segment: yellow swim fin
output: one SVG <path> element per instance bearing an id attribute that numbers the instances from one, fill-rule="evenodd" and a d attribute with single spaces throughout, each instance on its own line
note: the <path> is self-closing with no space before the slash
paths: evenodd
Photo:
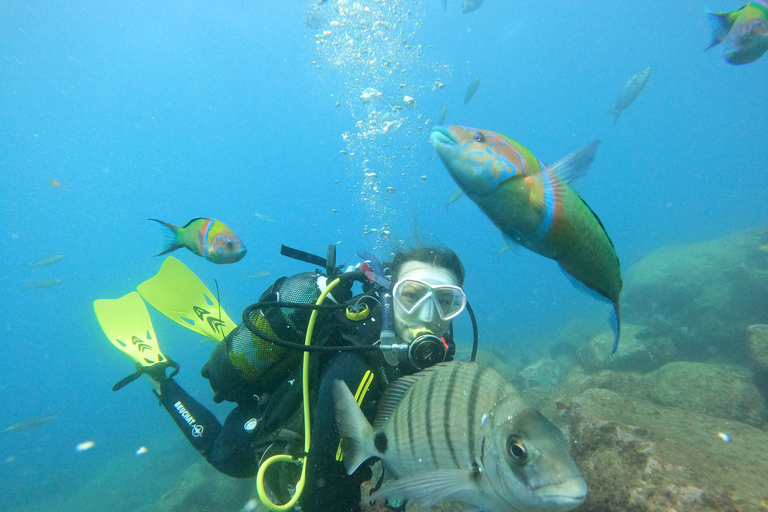
<path id="1" fill-rule="evenodd" d="M 137 368 L 137 372 L 114 386 L 112 390 L 117 390 L 136 379 L 142 374 L 151 371 L 163 371 L 169 366 L 174 367 L 178 371 L 178 365 L 164 355 L 159 347 L 149 314 L 143 300 L 137 292 L 132 292 L 118 299 L 101 299 L 94 301 L 93 306 L 98 321 L 105 334 L 112 344 L 133 360 Z"/>
<path id="2" fill-rule="evenodd" d="M 139 285 L 137 289 L 142 298 L 163 314 L 186 328 L 203 335 L 217 342 L 221 341 L 237 326 L 220 307 L 217 299 L 192 271 L 177 259 L 173 257 L 167 257 L 157 275 Z"/>

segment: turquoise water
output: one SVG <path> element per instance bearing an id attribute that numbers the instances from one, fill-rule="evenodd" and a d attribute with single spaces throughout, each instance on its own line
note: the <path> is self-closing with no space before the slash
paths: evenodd
<path id="1" fill-rule="evenodd" d="M 163 235 L 151 217 L 181 225 L 196 217 L 215 217 L 241 235 L 249 252 L 239 264 L 218 267 L 182 249 L 175 254 L 212 287 L 217 279 L 223 305 L 234 319 L 277 277 L 312 268 L 278 255 L 281 243 L 320 254 L 336 243 L 340 262 L 357 263 L 356 250 L 365 247 L 385 259 L 399 239 L 414 245 L 414 223 L 421 241 L 454 247 L 467 267 L 466 292 L 478 316 L 483 344 L 515 350 L 552 338 L 566 323 L 583 317 L 603 330 L 610 307 L 573 288 L 554 263 L 521 249 L 496 256 L 504 241 L 496 229 L 467 198 L 444 208 L 455 187 L 428 143 L 430 123 L 446 105 L 448 123 L 492 129 L 518 140 L 549 163 L 599 138 L 603 141 L 594 165 L 575 187 L 603 221 L 625 269 L 655 248 L 715 238 L 765 222 L 768 217 L 764 94 L 768 59 L 738 67 L 725 64 L 718 50 L 702 51 L 711 42 L 704 8 L 737 9 L 740 1 L 670 3 L 651 1 L 607 9 L 605 2 L 488 1 L 477 11 L 463 15 L 457 1 L 392 2 L 331 0 L 318 7 L 307 1 L 153 2 L 10 2 L 0 4 L 0 175 L 3 336 L 0 369 L 1 428 L 35 416 L 58 415 L 58 419 L 28 432 L 0 434 L 0 485 L 4 510 L 44 507 L 51 503 L 74 509 L 84 487 L 119 461 L 128 482 L 105 497 L 112 510 L 131 510 L 162 495 L 165 475 L 170 483 L 197 455 L 181 438 L 142 380 L 114 394 L 109 387 L 132 371 L 131 363 L 108 343 L 93 316 L 92 300 L 122 296 L 159 270 Z M 212 393 L 198 372 L 213 346 L 151 311 L 161 347 L 183 366 L 178 381 L 204 402 Z M 648 85 L 615 125 L 609 111 L 627 79 L 650 65 L 654 72 Z M 65 254 L 63 261 L 30 270 L 25 265 L 49 254 Z M 483 81 L 473 99 L 464 106 L 464 91 L 476 75 Z M 29 290 L 24 283 L 59 278 L 57 286 Z M 150 480 L 148 497 L 136 497 L 135 482 Z M 470 334 L 466 317 L 456 326 L 466 341 Z M 91 450 L 77 453 L 76 444 L 94 440 Z M 272 275 L 259 281 L 246 278 L 264 270 Z M 223 419 L 227 406 L 212 409 Z"/>

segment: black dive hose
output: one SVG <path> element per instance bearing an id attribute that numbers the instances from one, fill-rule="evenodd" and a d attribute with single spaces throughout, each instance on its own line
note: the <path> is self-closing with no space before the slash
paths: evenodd
<path id="1" fill-rule="evenodd" d="M 269 307 L 284 307 L 294 309 L 327 310 L 339 310 L 347 307 L 347 304 L 329 305 L 323 305 L 275 301 L 262 301 L 247 307 L 243 312 L 243 325 L 255 335 L 280 347 L 307 352 L 341 352 L 364 351 L 376 351 L 380 350 L 378 345 L 333 346 L 318 346 L 288 341 L 272 336 L 257 328 L 250 319 L 250 314 L 256 310 Z"/>
<path id="2" fill-rule="evenodd" d="M 478 328 L 476 318 L 474 314 L 473 310 L 468 300 L 466 306 L 467 311 L 470 317 L 473 329 L 473 346 L 471 354 L 470 361 L 475 361 L 477 353 L 479 340 Z"/>

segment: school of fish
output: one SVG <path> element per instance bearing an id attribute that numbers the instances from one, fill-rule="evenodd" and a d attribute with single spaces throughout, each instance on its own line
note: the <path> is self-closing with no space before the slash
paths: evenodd
<path id="1" fill-rule="evenodd" d="M 432 129 L 431 141 L 439 157 L 452 177 L 463 191 L 503 233 L 507 239 L 545 257 L 555 260 L 564 271 L 586 287 L 613 304 L 611 320 L 614 337 L 613 352 L 617 350 L 620 330 L 620 297 L 622 282 L 619 260 L 612 243 L 601 221 L 584 200 L 575 193 L 568 183 L 585 172 L 593 159 L 599 143 L 595 142 L 548 167 L 539 161 L 528 149 L 506 136 L 490 131 L 458 126 L 443 127 L 439 126 Z"/>
<path id="2" fill-rule="evenodd" d="M 345 467 L 350 475 L 369 457 L 379 457 L 396 479 L 371 496 L 372 501 L 384 498 L 415 501 L 424 507 L 443 500 L 459 501 L 475 509 L 488 512 L 527 511 L 568 511 L 583 503 L 587 494 L 587 486 L 568 451 L 565 439 L 559 429 L 526 402 L 513 386 L 495 371 L 470 362 L 453 361 L 436 365 L 414 375 L 402 378 L 390 386 L 382 400 L 373 427 L 366 419 L 346 385 L 341 381 L 335 382 L 334 399 Z"/>

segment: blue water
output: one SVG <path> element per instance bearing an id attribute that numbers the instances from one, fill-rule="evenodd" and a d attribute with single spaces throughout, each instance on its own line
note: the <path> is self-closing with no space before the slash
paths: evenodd
<path id="1" fill-rule="evenodd" d="M 455 248 L 467 267 L 466 292 L 478 316 L 483 344 L 515 350 L 552 339 L 567 322 L 584 317 L 607 329 L 608 306 L 573 288 L 554 263 L 521 249 L 496 256 L 504 241 L 496 229 L 468 199 L 443 207 L 455 186 L 428 144 L 429 120 L 447 105 L 447 123 L 494 129 L 519 141 L 550 163 L 598 138 L 603 141 L 593 166 L 575 187 L 605 223 L 625 270 L 655 248 L 710 239 L 765 222 L 768 212 L 765 88 L 768 56 L 740 68 L 726 64 L 717 50 L 702 51 L 711 42 L 704 7 L 726 10 L 742 7 L 738 1 L 668 3 L 657 0 L 610 7 L 598 1 L 555 2 L 487 0 L 480 10 L 463 16 L 456 0 L 444 11 L 439 0 L 358 3 L 388 14 L 373 40 L 351 2 L 331 0 L 317 9 L 315 29 L 304 23 L 314 1 L 73 2 L 9 0 L 0 4 L 0 174 L 3 337 L 0 364 L 0 428 L 30 417 L 57 414 L 58 420 L 24 433 L 0 435 L 0 508 L 8 510 L 55 502 L 66 509 L 69 498 L 118 459 L 132 483 L 150 475 L 176 475 L 198 456 L 181 438 L 142 380 L 114 394 L 109 387 L 133 370 L 130 362 L 109 344 L 94 318 L 92 300 L 122 296 L 159 270 L 162 231 L 149 217 L 182 225 L 196 216 L 224 220 L 248 246 L 247 258 L 234 265 L 217 266 L 184 250 L 175 254 L 212 287 L 216 278 L 224 306 L 234 319 L 277 277 L 312 268 L 278 255 L 281 243 L 320 254 L 336 243 L 340 262 L 356 263 L 355 250 L 365 248 L 386 259 L 396 241 L 438 243 Z M 212 393 L 198 372 L 213 346 L 151 311 L 162 348 L 183 366 L 178 381 L 207 404 Z M 615 126 L 608 112 L 626 80 L 649 65 L 654 71 L 648 86 Z M 165 492 L 159 486 L 142 499 L 128 489 L 104 497 L 113 510 L 131 510 Z M 27 270 L 26 264 L 53 252 L 66 255 L 55 265 Z M 24 282 L 60 277 L 59 286 L 27 291 Z M 483 80 L 474 98 L 464 106 L 464 90 L 476 75 Z M 370 86 L 383 94 L 377 104 L 364 103 L 359 95 Z M 385 133 L 371 134 L 371 123 L 393 123 Z M 75 452 L 75 445 L 90 439 L 96 443 L 91 451 Z M 465 341 L 470 335 L 466 317 L 456 326 Z M 405 94 L 416 99 L 415 109 L 402 108 Z M 245 279 L 260 271 L 272 272 L 266 280 Z M 255 216 L 256 212 L 273 217 L 274 225 Z M 379 237 L 384 228 L 393 232 L 390 241 Z M 132 455 L 143 444 L 148 454 Z M 224 418 L 226 405 L 213 408 Z"/>

